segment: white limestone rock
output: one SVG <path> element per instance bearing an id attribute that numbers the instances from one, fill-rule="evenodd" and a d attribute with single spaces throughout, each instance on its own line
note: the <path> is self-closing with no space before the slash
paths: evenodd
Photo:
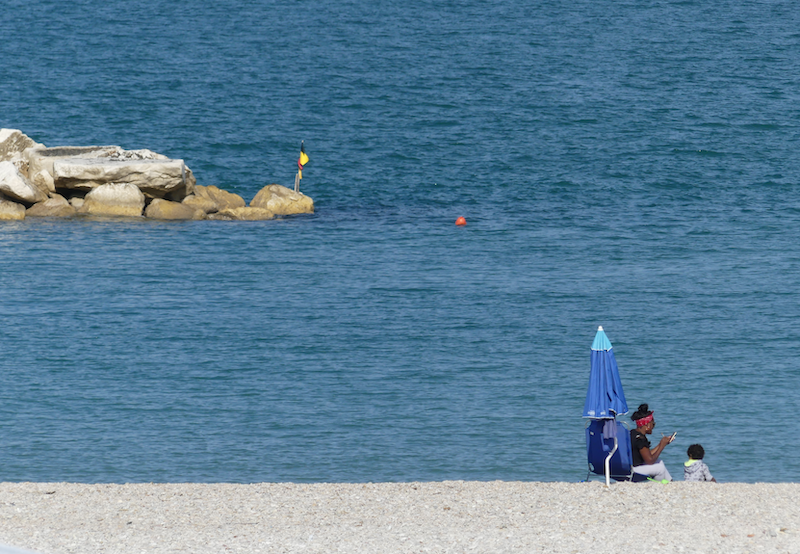
<path id="1" fill-rule="evenodd" d="M 0 192 L 9 199 L 27 204 L 32 204 L 43 201 L 47 199 L 47 195 L 29 182 L 19 171 L 14 163 L 7 161 L 2 161 L 0 164 Z"/>
<path id="2" fill-rule="evenodd" d="M 108 183 L 99 185 L 87 194 L 82 205 L 78 211 L 80 214 L 104 216 L 116 216 L 141 217 L 145 204 L 145 197 L 141 190 L 135 185 L 130 183 Z"/>
<path id="3" fill-rule="evenodd" d="M 77 147 L 66 146 L 58 147 L 46 147 L 42 146 L 28 149 L 23 153 L 23 157 L 27 160 L 29 167 L 29 174 L 32 175 L 42 171 L 48 173 L 52 177 L 54 173 L 53 166 L 56 161 L 63 159 L 71 158 L 92 159 L 103 158 L 107 159 L 122 152 L 121 148 L 117 146 L 99 146 Z"/>
<path id="4" fill-rule="evenodd" d="M 40 190 L 49 194 L 56 192 L 54 181 L 52 175 L 48 172 L 44 170 L 41 170 L 34 174 L 29 173 L 30 177 L 30 182 Z"/>
<path id="5" fill-rule="evenodd" d="M 28 165 L 28 171 L 38 186 L 67 193 L 77 190 L 86 192 L 103 184 L 125 182 L 138 186 L 148 198 L 164 198 L 179 201 L 192 192 L 195 182 L 192 171 L 184 165 L 183 160 L 175 160 L 146 149 L 128 151 L 116 146 L 90 146 L 86 147 L 40 147 L 27 149 L 23 155 Z"/>
<path id="6" fill-rule="evenodd" d="M 174 192 L 186 191 L 185 168 L 183 160 L 132 160 L 68 158 L 55 161 L 53 165 L 53 177 L 56 189 L 90 190 L 104 184 L 124 182 L 136 185 L 148 198 L 163 198 Z"/>
<path id="7" fill-rule="evenodd" d="M 37 147 L 42 145 L 32 140 L 19 130 L 2 128 L 0 131 L 0 161 L 14 161 L 20 158 L 23 151 L 29 148 Z"/>

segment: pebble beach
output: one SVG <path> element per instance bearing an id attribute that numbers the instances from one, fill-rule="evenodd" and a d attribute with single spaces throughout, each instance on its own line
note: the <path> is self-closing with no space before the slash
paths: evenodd
<path id="1" fill-rule="evenodd" d="M 0 544 L 46 554 L 143 553 L 379 553 L 544 552 L 550 553 L 685 552 L 800 552 L 800 484 L 619 483 L 607 488 L 602 480 L 582 483 L 436 481 L 432 482 L 340 484 L 136 484 L 0 483 Z"/>

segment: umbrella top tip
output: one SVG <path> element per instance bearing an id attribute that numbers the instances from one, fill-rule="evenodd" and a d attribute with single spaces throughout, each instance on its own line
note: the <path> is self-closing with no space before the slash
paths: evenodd
<path id="1" fill-rule="evenodd" d="M 603 327 L 601 326 L 599 326 L 598 329 L 598 331 L 603 331 Z"/>

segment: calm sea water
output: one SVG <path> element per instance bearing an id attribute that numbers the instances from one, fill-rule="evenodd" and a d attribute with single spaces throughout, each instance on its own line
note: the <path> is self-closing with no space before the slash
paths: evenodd
<path id="1" fill-rule="evenodd" d="M 267 183 L 292 184 L 301 139 L 310 158 L 301 187 L 317 203 L 315 215 L 262 223 L 32 220 L 0 225 L 0 480 L 115 482 L 506 480 L 579 481 L 587 476 L 582 411 L 594 332 L 602 324 L 613 344 L 630 408 L 647 401 L 656 412 L 657 433 L 678 430 L 678 439 L 661 456 L 678 479 L 689 443 L 703 443 L 710 468 L 720 481 L 795 481 L 800 479 L 800 449 L 786 431 L 798 410 L 800 326 L 800 35 L 795 5 L 778 1 L 535 2 L 231 1 L 9 0 L 0 25 L 0 127 L 16 128 L 48 146 L 104 144 L 151 149 L 186 161 L 203 185 L 215 184 L 250 199 Z"/>

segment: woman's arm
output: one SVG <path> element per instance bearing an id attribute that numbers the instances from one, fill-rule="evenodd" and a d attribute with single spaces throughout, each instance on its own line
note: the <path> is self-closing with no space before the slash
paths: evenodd
<path id="1" fill-rule="evenodd" d="M 660 453 L 664 450 L 665 446 L 671 442 L 671 437 L 662 437 L 657 446 L 651 449 L 646 447 L 640 448 L 640 453 L 646 465 L 650 465 L 656 463 Z"/>

